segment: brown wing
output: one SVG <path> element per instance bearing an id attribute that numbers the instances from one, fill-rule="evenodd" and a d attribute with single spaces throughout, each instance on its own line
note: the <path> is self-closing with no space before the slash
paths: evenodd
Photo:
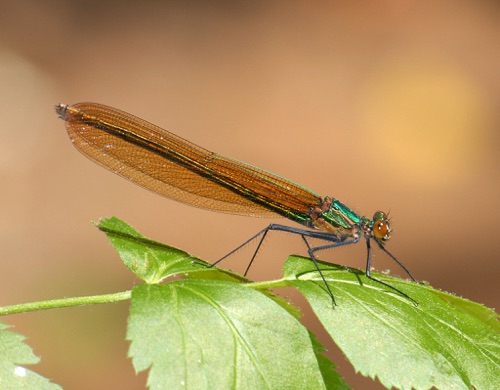
<path id="1" fill-rule="evenodd" d="M 68 133 L 75 147 L 92 160 L 106 168 L 151 191 L 174 200 L 194 206 L 217 211 L 245 215 L 263 217 L 289 216 L 290 213 L 303 213 L 308 214 L 311 206 L 320 204 L 320 197 L 308 190 L 286 179 L 244 163 L 209 151 L 139 118 L 117 109 L 94 103 L 79 103 L 72 106 L 60 105 L 55 108 L 58 113 L 65 121 Z"/>

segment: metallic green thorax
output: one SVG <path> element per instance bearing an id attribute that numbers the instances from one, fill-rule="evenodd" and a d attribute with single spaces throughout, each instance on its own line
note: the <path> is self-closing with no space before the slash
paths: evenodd
<path id="1" fill-rule="evenodd" d="M 324 197 L 323 202 L 324 206 L 328 205 L 327 209 L 320 213 L 318 217 L 324 219 L 326 223 L 338 229 L 341 229 L 345 231 L 350 231 L 357 226 L 363 230 L 369 230 L 373 227 L 374 221 L 362 216 L 360 216 L 340 201 L 334 198 Z"/>

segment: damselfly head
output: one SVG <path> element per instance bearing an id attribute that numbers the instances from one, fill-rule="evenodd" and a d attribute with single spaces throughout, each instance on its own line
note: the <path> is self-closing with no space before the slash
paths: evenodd
<path id="1" fill-rule="evenodd" d="M 380 211 L 376 211 L 373 217 L 373 225 L 372 232 L 374 239 L 379 240 L 386 241 L 390 239 L 391 228 L 389 223 L 387 213 Z"/>

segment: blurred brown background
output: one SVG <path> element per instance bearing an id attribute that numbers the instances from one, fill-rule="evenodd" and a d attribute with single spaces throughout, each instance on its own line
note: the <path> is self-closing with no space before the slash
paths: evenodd
<path id="1" fill-rule="evenodd" d="M 336 197 L 370 218 L 375 210 L 390 210 L 395 231 L 387 247 L 418 276 L 435 286 L 496 308 L 499 304 L 499 195 L 500 7 L 496 1 L 390 1 L 312 3 L 272 2 L 108 2 L 87 1 L 0 1 L 0 178 L 0 248 L 1 252 L 0 305 L 65 297 L 109 293 L 129 289 L 138 282 L 122 265 L 105 238 L 90 222 L 104 216 L 117 216 L 150 237 L 184 249 L 209 261 L 217 259 L 272 221 L 202 211 L 158 197 L 93 164 L 74 149 L 53 109 L 55 103 L 100 102 L 128 111 L 210 149 L 261 167 L 302 184 L 320 194 Z M 24 335 L 43 361 L 33 369 L 69 389 L 144 388 L 145 374 L 136 377 L 126 356 L 128 344 L 124 341 L 128 303 L 24 314 L 0 319 Z M 300 240 L 273 233 L 250 274 L 253 279 L 278 278 L 285 255 L 303 251 Z M 358 388 L 379 387 L 372 381 L 357 377 L 306 309 L 304 321 L 311 322 L 350 384 Z M 364 244 L 321 254 L 323 259 L 363 269 L 365 258 Z M 248 248 L 226 262 L 226 266 L 242 272 L 252 251 Z M 376 251 L 375 267 L 401 274 L 397 266 Z M 296 291 L 284 291 L 296 303 L 306 306 Z"/>

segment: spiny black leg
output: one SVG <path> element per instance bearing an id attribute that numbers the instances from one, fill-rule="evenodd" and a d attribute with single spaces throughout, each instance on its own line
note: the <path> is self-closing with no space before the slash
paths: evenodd
<path id="1" fill-rule="evenodd" d="M 331 242 L 336 242 L 338 238 L 330 233 L 321 232 L 317 231 L 311 231 L 298 228 L 291 227 L 284 225 L 272 224 L 267 227 L 256 234 L 249 239 L 244 242 L 236 248 L 212 264 L 207 267 L 210 268 L 218 264 L 252 241 L 262 235 L 261 239 L 245 273 L 246 275 L 256 256 L 268 232 L 272 230 L 275 231 L 289 232 L 290 233 L 319 239 Z M 319 247 L 314 249 L 322 250 L 323 249 L 329 248 L 332 244 Z"/>
<path id="2" fill-rule="evenodd" d="M 211 268 L 215 266 L 230 256 L 253 240 L 262 235 L 265 237 L 269 229 L 269 227 L 267 227 L 256 234 L 231 251 L 221 258 L 209 266 L 208 268 Z M 261 240 L 256 251 L 253 256 L 251 262 L 254 259 L 258 250 L 259 249 L 263 239 L 261 239 Z M 248 272 L 248 267 L 247 270 Z"/>
<path id="3" fill-rule="evenodd" d="M 377 242 L 378 246 L 392 259 L 407 273 L 414 282 L 418 283 L 417 281 L 408 269 L 394 256 L 381 244 Z"/>
<path id="4" fill-rule="evenodd" d="M 366 273 L 367 278 L 368 278 L 387 287 L 403 296 L 407 299 L 411 301 L 415 306 L 418 306 L 418 302 L 413 299 L 405 293 L 389 284 L 375 278 L 371 276 L 371 270 L 370 272 L 371 264 L 371 249 L 370 240 L 369 237 L 366 241 L 367 249 Z M 397 263 L 401 265 L 399 261 L 398 261 L 388 252 L 381 246 L 382 249 L 384 249 L 384 252 L 388 253 Z M 404 266 L 402 268 L 406 270 Z"/>
<path id="5" fill-rule="evenodd" d="M 366 271 L 366 276 L 369 278 L 371 278 L 371 249 L 370 240 L 368 239 L 366 240 L 367 252 Z"/>
<path id="6" fill-rule="evenodd" d="M 309 244 L 304 235 L 301 235 L 302 238 L 307 246 L 309 255 L 314 264 L 316 268 L 326 287 L 328 293 L 331 298 L 332 302 L 332 305 L 335 306 L 337 305 L 332 291 L 331 290 L 319 266 L 314 255 L 314 250 Z"/>
<path id="7" fill-rule="evenodd" d="M 336 306 L 336 302 L 333 294 L 313 253 L 332 248 L 353 244 L 359 242 L 360 236 L 340 238 L 331 233 L 317 231 L 313 231 L 276 224 L 272 224 L 262 230 L 233 250 L 207 268 L 210 268 L 216 265 L 258 237 L 262 236 L 246 270 L 245 275 L 247 274 L 269 230 L 273 230 L 287 232 L 294 234 L 300 235 L 305 243 L 308 250 L 309 255 L 326 287 L 327 291 L 331 298 L 333 305 Z M 389 288 L 410 300 L 416 305 L 419 305 L 416 301 L 403 292 L 384 282 L 371 277 L 371 250 L 370 239 L 375 239 L 372 237 L 366 240 L 367 249 L 366 276 L 371 279 Z M 406 267 L 389 252 L 384 247 L 381 243 L 375 240 L 380 248 L 387 254 L 416 282 L 416 280 Z M 305 237 L 323 240 L 329 242 L 328 244 L 315 247 L 311 247 Z"/>
<path id="8" fill-rule="evenodd" d="M 244 276 L 246 276 L 249 271 L 250 268 L 253 263 L 253 262 L 256 257 L 257 253 L 258 253 L 265 238 L 269 230 L 270 229 L 266 229 L 263 233 L 261 238 L 253 255 L 245 271 Z"/>

